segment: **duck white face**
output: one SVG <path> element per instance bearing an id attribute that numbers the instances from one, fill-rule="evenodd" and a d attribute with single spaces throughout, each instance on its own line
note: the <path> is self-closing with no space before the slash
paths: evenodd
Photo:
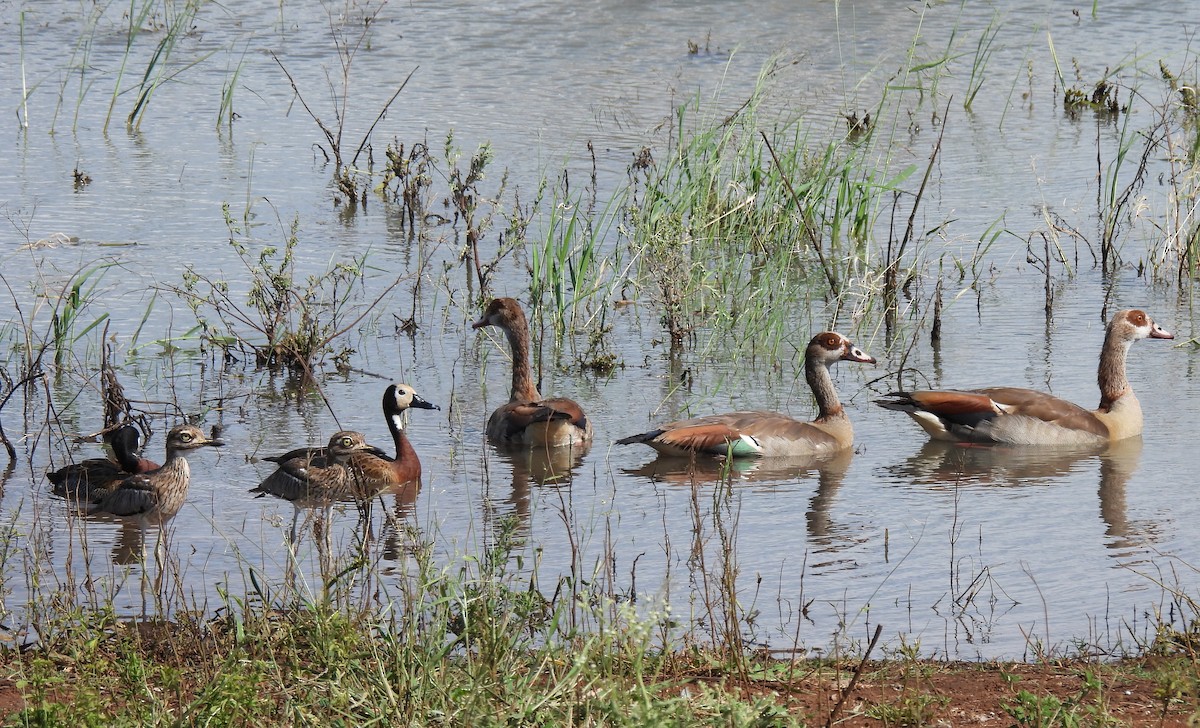
<path id="1" fill-rule="evenodd" d="M 411 408 L 440 410 L 440 407 L 427 401 L 415 392 L 414 388 L 406 384 L 397 383 L 389 386 L 385 393 L 384 400 L 384 409 L 386 417 L 398 429 L 403 429 L 403 422 L 402 415 L 404 411 Z"/>
<path id="2" fill-rule="evenodd" d="M 440 409 L 440 407 L 429 402 L 416 393 L 414 388 L 409 385 L 397 383 L 390 386 L 388 392 L 393 409 L 400 411 L 411 408 L 426 409 Z"/>

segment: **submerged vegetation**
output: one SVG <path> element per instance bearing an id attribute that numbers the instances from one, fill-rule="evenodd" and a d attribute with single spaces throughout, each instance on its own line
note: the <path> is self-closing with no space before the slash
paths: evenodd
<path id="1" fill-rule="evenodd" d="M 819 108 L 796 108 L 788 61 L 772 58 L 742 99 L 698 92 L 683 99 L 613 172 L 588 141 L 587 160 L 554 162 L 536 178 L 517 178 L 502 161 L 516 151 L 482 140 L 463 148 L 454 128 L 394 134 L 378 160 L 372 139 L 401 108 L 413 71 L 399 71 L 368 123 L 352 124 L 358 76 L 388 4 L 356 1 L 326 10 L 336 66 L 318 87 L 300 60 L 270 56 L 306 117 L 314 166 L 334 174 L 319 194 L 337 201 L 337 220 L 309 224 L 309 215 L 248 191 L 246 204 L 212 211 L 226 232 L 202 251 L 152 252 L 185 265 L 154 267 L 131 320 L 118 320 L 107 304 L 124 293 L 136 256 L 82 254 L 76 268 L 51 257 L 79 239 L 33 236 L 30 211 L 4 209 L 33 273 L 27 282 L 0 272 L 13 314 L 0 332 L 0 411 L 11 476 L 18 460 L 36 489 L 52 446 L 101 428 L 82 425 L 97 390 L 105 396 L 104 424 L 203 415 L 251 418 L 253 385 L 285 371 L 282 397 L 298 400 L 351 373 L 392 377 L 415 359 L 417 332 L 441 324 L 432 367 L 448 367 L 453 413 L 442 465 L 467 473 L 492 519 L 492 459 L 466 439 L 476 427 L 456 373 L 485 368 L 486 356 L 460 343 L 482 300 L 514 295 L 529 303 L 540 372 L 577 374 L 587 388 L 639 365 L 614 333 L 645 335 L 644 362 L 665 384 L 635 406 L 647 409 L 690 389 L 710 361 L 732 362 L 779 379 L 800 376 L 795 334 L 830 327 L 884 334 L 899 387 L 916 378 L 905 362 L 924 331 L 938 342 L 943 310 L 1016 266 L 1044 283 L 1047 332 L 1061 286 L 1097 271 L 1099 309 L 1130 281 L 1190 292 L 1200 264 L 1200 118 L 1195 59 L 1147 74 L 1142 59 L 1066 74 L 1054 48 L 1028 51 L 1019 71 L 996 68 L 1007 22 L 999 12 L 937 49 L 916 36 L 898 68 Z M 87 554 L 55 555 L 47 521 L 0 523 L 1 709 L 14 726 L 197 723 L 489 725 L 922 725 L 962 721 L 963 682 L 977 667 L 935 664 L 893 624 L 882 646 L 869 606 L 832 605 L 837 628 L 818 633 L 805 595 L 778 596 L 779 623 L 768 627 L 761 575 L 742 571 L 733 467 L 703 486 L 691 475 L 690 545 L 672 545 L 665 521 L 659 551 L 689 569 L 691 603 L 669 603 L 670 586 L 638 584 L 638 563 L 618 562 L 603 514 L 580 530 L 571 487 L 586 478 L 579 468 L 514 464 L 510 502 L 528 504 L 530 479 L 557 498 L 570 552 L 557 573 L 527 526 L 500 516 L 485 538 L 445 538 L 463 551 L 448 557 L 415 527 L 411 501 L 380 512 L 303 514 L 314 541 L 359 515 L 342 552 L 319 554 L 319 573 L 306 573 L 302 539 L 284 538 L 279 576 L 239 551 L 240 532 L 221 533 L 241 570 L 221 580 L 219 604 L 186 583 L 192 564 L 163 531 L 166 560 L 134 556 L 101 575 Z M 1114 642 L 1079 642 L 1057 652 L 1028 635 L 1029 664 L 997 668 L 971 705 L 1017 725 L 1104 725 L 1122 721 L 1200 719 L 1199 608 L 1185 589 L 1160 584 L 1172 607 Z M 137 0 L 80 9 L 80 38 L 65 59 L 47 132 L 87 119 L 125 118 L 130 137 L 146 134 L 172 82 L 196 82 L 215 50 L 196 41 L 206 14 L 238 12 L 213 2 Z M 991 93 L 1008 109 L 1053 94 L 1055 115 L 1096 142 L 1086 205 L 1054 205 L 1049 191 L 1033 216 L 999 210 L 970 230 L 941 198 L 964 180 L 944 178 L 948 129 L 969 124 L 989 135 L 1009 121 L 983 120 Z M 236 63 L 221 74 L 215 135 L 229 156 L 248 153 L 231 142 L 246 100 L 270 97 L 244 83 L 259 46 L 240 36 L 223 49 Z M 191 394 L 173 377 L 183 359 L 218 371 L 221 386 Z M 118 65 L 100 67 L 95 40 L 120 14 Z M 72 193 L 87 196 L 105 184 L 99 164 L 74 165 Z M 339 233 L 373 221 L 388 235 L 367 249 L 349 247 Z M 117 372 L 147 389 L 145 400 L 125 400 Z M 617 476 L 597 466 L 586 473 L 593 491 Z M 71 514 L 65 528 L 86 543 L 87 519 Z M 686 49 L 692 61 L 711 60 L 707 42 Z M 140 610 L 129 597 L 133 572 L 142 577 Z"/>

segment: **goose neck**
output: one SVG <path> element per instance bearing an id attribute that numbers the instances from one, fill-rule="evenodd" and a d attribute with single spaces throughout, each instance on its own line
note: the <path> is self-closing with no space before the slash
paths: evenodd
<path id="1" fill-rule="evenodd" d="M 1106 336 L 1105 342 L 1101 353 L 1098 371 L 1098 382 L 1101 393 L 1100 411 L 1109 411 L 1121 397 L 1131 392 L 1126 373 L 1126 365 L 1127 353 L 1132 342 L 1120 337 L 1115 331 L 1110 331 Z"/>
<path id="2" fill-rule="evenodd" d="M 530 339 L 528 328 L 524 326 L 505 328 L 512 355 L 512 375 L 510 401 L 519 402 L 539 401 L 541 396 L 533 382 L 530 360 Z"/>
<path id="3" fill-rule="evenodd" d="M 809 355 L 805 361 L 805 367 L 806 379 L 814 395 L 818 408 L 818 420 L 823 420 L 843 414 L 844 410 L 841 405 L 827 364 L 816 359 Z"/>

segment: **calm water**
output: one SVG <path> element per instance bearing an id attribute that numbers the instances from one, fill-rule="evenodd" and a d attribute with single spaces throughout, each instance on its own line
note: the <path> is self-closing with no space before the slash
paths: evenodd
<path id="1" fill-rule="evenodd" d="M 1103 120 L 1067 118 L 1056 94 L 1052 44 L 1068 84 L 1119 68 L 1122 103 L 1133 85 L 1160 104 L 1159 58 L 1176 70 L 1194 65 L 1184 7 L 1101 2 L 1097 17 L 1021 2 L 933 7 L 896 3 L 805 4 L 769 1 L 747 8 L 734 3 L 398 3 L 383 7 L 352 67 L 345 137 L 356 144 L 409 71 L 413 77 L 375 133 L 374 158 L 392 138 L 441 148 L 448 129 L 466 155 L 488 140 L 497 155 L 484 190 L 494 190 L 501 170 L 530 198 L 540 178 L 567 168 L 584 181 L 594 145 L 602 200 L 643 145 L 660 150 L 674 106 L 699 93 L 715 117 L 738 107 L 771 57 L 784 61 L 771 83 L 775 115 L 805 117 L 815 134 L 843 123 L 840 114 L 871 109 L 901 68 L 942 56 L 952 36 L 962 58 L 936 88 L 922 77 L 932 104 L 899 93 L 893 168 L 927 159 L 940 128 L 931 116 L 949 108 L 941 152 L 917 225 L 925 230 L 951 220 L 924 255 L 970 251 L 997 219 L 1009 231 L 989 249 L 978 289 L 949 287 L 940 349 L 912 321 L 892 343 L 874 319 L 829 321 L 829 312 L 797 304 L 791 343 L 801 349 L 815 330 L 836 325 L 881 361 L 877 368 L 843 365 L 834 375 L 858 431 L 856 452 L 826 463 L 748 464 L 723 489 L 715 472 L 680 472 L 645 448 L 610 446 L 612 440 L 669 419 L 737 408 L 772 408 L 810 417 L 811 401 L 796 361 L 746 363 L 713 351 L 684 353 L 687 388 L 665 354 L 655 313 L 635 306 L 612 311 L 614 347 L 624 366 L 605 378 L 547 365 L 542 390 L 579 399 L 595 421 L 597 440 L 563 483 L 543 484 L 545 471 L 565 464 L 498 453 L 483 442 L 485 415 L 507 397 L 508 364 L 497 338 L 476 334 L 454 240 L 436 246 L 415 312 L 407 283 L 390 299 L 384 316 L 367 320 L 348 375 L 322 379 L 333 413 L 313 394 L 243 364 L 219 369 L 187 340 L 172 358 L 148 341 L 185 334 L 195 323 L 186 305 L 154 286 L 178 283 L 185 266 L 245 287 L 245 269 L 229 249 L 220 205 L 251 212 L 261 240 L 276 241 L 293 218 L 299 219 L 303 270 L 370 250 L 367 298 L 412 266 L 416 253 L 399 228 L 397 212 L 375 199 L 355 215 L 334 206 L 318 128 L 297 103 L 271 52 L 284 63 L 316 112 L 333 123 L 326 77 L 340 77 L 329 27 L 357 40 L 362 7 L 347 5 L 345 19 L 285 1 L 205 7 L 173 53 L 178 78 L 158 89 L 137 132 L 124 128 L 135 92 L 119 95 L 107 134 L 102 129 L 128 35 L 117 8 L 97 19 L 89 3 L 0 3 L 0 97 L 30 128 L 10 122 L 11 150 L 0 184 L 4 280 L 11 289 L 6 370 L 16 372 L 17 321 L 46 315 L 40 292 L 57 290 L 77 268 L 112 260 L 85 318 L 105 312 L 122 361 L 148 308 L 138 354 L 119 371 L 130 398 L 172 402 L 224 428 L 231 447 L 194 455 L 190 504 L 172 523 L 173 552 L 194 602 L 215 607 L 219 589 L 246 592 L 248 565 L 278 579 L 294 509 L 247 493 L 270 470 L 255 459 L 350 428 L 387 443 L 378 404 L 387 378 L 407 380 L 442 411 L 413 413 L 409 431 L 425 467 L 424 489 L 389 497 L 388 507 L 409 529 L 378 523 L 384 579 L 404 579 L 412 540 L 431 539 L 445 564 L 485 548 L 508 515 L 515 515 L 547 585 L 578 561 L 648 605 L 668 602 L 677 619 L 705 622 L 702 594 L 718 576 L 723 529 L 732 525 L 742 607 L 756 614 L 748 639 L 776 647 L 828 648 L 837 633 L 864 640 L 879 622 L 890 645 L 919 640 L 926 653 L 962 658 L 1021 657 L 1036 643 L 1065 649 L 1076 637 L 1107 646 L 1143 634 L 1177 588 L 1195 597 L 1200 501 L 1192 496 L 1198 405 L 1191 293 L 1149 284 L 1129 268 L 1104 281 L 1083 241 L 1063 243 L 1080 261 L 1074 278 L 1056 265 L 1054 317 L 1043 312 L 1043 278 L 1026 259 L 1026 240 L 1056 218 L 1096 241 L 1097 144 L 1110 159 L 1121 129 Z M 1023 384 L 1091 405 L 1105 307 L 1143 306 L 1179 338 L 1135 345 L 1129 368 L 1149 423 L 1143 439 L 1104 453 L 1038 453 L 933 447 L 909 420 L 869 404 L 902 362 L 934 385 Z M 21 555 L 7 562 L 7 606 L 18 609 L 28 596 L 27 569 L 41 568 L 44 584 L 88 575 L 130 613 L 141 607 L 138 529 L 128 524 L 74 519 L 47 493 L 46 468 L 97 450 L 68 444 L 57 433 L 93 432 L 101 423 L 96 379 L 65 376 L 2 412 L 23 457 L 5 483 L 0 508 Z M 1160 239 L 1169 188 L 1156 172 L 1138 195 L 1143 210 L 1121 237 L 1132 266 Z M 962 109 L 976 42 L 996 28 L 985 84 L 969 114 Z M 516 255 L 497 273 L 496 293 L 528 298 L 528 274 Z M 160 34 L 148 20 L 120 88 L 135 85 Z M 222 89 L 239 63 L 233 131 L 216 125 Z M 56 232 L 79 238 L 73 244 L 23 248 Z M 397 332 L 392 314 L 421 325 L 412 338 Z M 1149 127 L 1151 111 L 1137 104 L 1133 125 Z M 96 332 L 77 346 L 94 363 Z M 71 185 L 77 167 L 93 179 L 80 190 Z M 337 515 L 347 541 L 355 513 Z M 161 430 L 147 452 L 161 458 Z"/>

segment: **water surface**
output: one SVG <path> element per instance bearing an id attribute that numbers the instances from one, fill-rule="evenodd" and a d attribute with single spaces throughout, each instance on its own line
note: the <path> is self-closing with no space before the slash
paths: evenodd
<path id="1" fill-rule="evenodd" d="M 600 198 L 624 181 L 628 164 L 644 145 L 662 153 L 673 108 L 698 93 L 714 118 L 740 106 L 770 58 L 781 58 L 768 99 L 778 119 L 803 116 L 815 135 L 843 125 L 842 115 L 872 109 L 903 70 L 945 54 L 951 39 L 967 55 L 991 23 L 997 30 L 983 88 L 969 113 L 962 109 L 971 67 L 958 62 L 948 77 L 916 76 L 927 96 L 901 95 L 893 166 L 924 162 L 942 132 L 941 153 L 917 223 L 927 229 L 952 220 L 924 252 L 928 260 L 970 253 L 997 219 L 1010 231 L 989 248 L 977 286 L 948 277 L 942 343 L 930 345 L 923 307 L 906 308 L 893 341 L 874 312 L 832 320 L 828 308 L 797 302 L 788 352 L 825 327 L 841 328 L 881 361 L 876 368 L 840 365 L 834 376 L 858 432 L 855 451 L 822 463 L 750 463 L 729 474 L 656 462 L 649 448 L 612 446 L 613 440 L 670 419 L 740 408 L 776 409 L 809 418 L 813 407 L 797 360 L 748 362 L 711 347 L 670 360 L 655 310 L 645 304 L 612 309 L 610 341 L 622 365 L 610 377 L 579 371 L 567 349 L 544 348 L 542 391 L 577 398 L 595 421 L 596 443 L 575 462 L 498 452 L 484 442 L 483 421 L 507 396 L 508 362 L 500 339 L 468 328 L 475 318 L 452 232 L 437 232 L 416 307 L 407 283 L 362 328 L 350 372 L 320 380 L 332 412 L 312 392 L 244 363 L 220 364 L 185 341 L 173 355 L 147 341 L 181 335 L 195 325 L 187 306 L 154 286 L 178 283 L 184 267 L 245 287 L 245 269 L 230 249 L 221 204 L 250 217 L 261 240 L 278 241 L 298 218 L 302 271 L 370 251 L 365 298 L 413 267 L 420 251 L 398 226 L 399 212 L 373 197 L 354 214 L 335 204 L 318 132 L 271 55 L 278 57 L 327 124 L 335 118 L 326 79 L 340 74 L 330 29 L 357 39 L 360 8 L 330 19 L 319 7 L 267 1 L 205 7 L 175 52 L 179 78 L 158 89 L 138 130 L 125 128 L 133 86 L 162 30 L 145 30 L 105 133 L 105 116 L 128 33 L 116 7 L 95 21 L 91 5 L 11 2 L 0 7 L 3 107 L 22 110 L 0 196 L 8 222 L 1 270 L 12 293 L 8 349 L 21 339 L 15 327 L 79 268 L 111 260 L 89 315 L 107 311 L 127 394 L 222 425 L 231 447 L 195 455 L 190 504 L 171 524 L 171 552 L 195 604 L 214 609 L 222 591 L 247 592 L 249 566 L 276 579 L 285 572 L 292 506 L 247 493 L 270 469 L 256 458 L 354 428 L 387 445 L 379 403 L 387 378 L 408 381 L 443 410 L 413 413 L 409 431 L 425 467 L 424 488 L 388 496 L 374 516 L 383 578 L 404 580 L 413 543 L 428 538 L 445 564 L 483 550 L 513 517 L 545 585 L 582 563 L 646 606 L 668 603 L 674 616 L 703 634 L 712 620 L 704 602 L 725 564 L 734 564 L 750 643 L 819 649 L 867 638 L 877 622 L 891 645 L 919 640 L 925 653 L 958 658 L 1020 657 L 1083 640 L 1113 648 L 1145 636 L 1174 588 L 1195 594 L 1198 505 L 1190 495 L 1198 407 L 1190 294 L 1137 277 L 1136 267 L 1156 241 L 1170 201 L 1157 173 L 1138 195 L 1144 211 L 1120 238 L 1130 265 L 1107 279 L 1095 268 L 1097 153 L 1119 143 L 1120 124 L 1062 113 L 1050 41 L 1068 84 L 1119 68 L 1123 100 L 1132 86 L 1160 96 L 1156 62 L 1194 68 L 1184 7 L 1103 2 L 1095 15 L 1018 1 L 956 7 L 893 3 L 803 4 L 767 1 L 753 8 L 727 3 L 408 3 L 385 6 L 353 62 L 345 137 L 355 145 L 410 70 L 413 77 L 374 134 L 375 163 L 389 139 L 443 146 L 448 130 L 465 155 L 487 140 L 496 152 L 485 189 L 494 190 L 502 168 L 529 199 L 541 178 L 567 169 L 583 185 L 595 150 Z M 1103 452 L 1021 452 L 932 446 L 913 422 L 869 404 L 903 362 L 932 386 L 1020 385 L 1046 390 L 1089 406 L 1096 401 L 1095 371 L 1106 311 L 1143 306 L 1179 339 L 1137 343 L 1129 367 L 1149 424 L 1143 438 Z M 129 524 L 75 518 L 47 492 L 46 468 L 96 452 L 58 436 L 98 430 L 101 417 L 95 379 L 64 376 L 5 407 L 5 430 L 19 437 L 22 460 L 5 481 L 0 507 L 24 556 L 5 563 L 10 609 L 28 599 L 30 568 L 56 583 L 89 582 L 131 614 L 143 608 L 139 530 Z M 1056 299 L 1047 317 L 1042 274 L 1027 259 L 1026 241 L 1055 218 L 1075 227 L 1070 266 L 1053 267 Z M 528 298 L 526 260 L 517 254 L 498 270 L 494 292 Z M 239 65 L 232 129 L 217 124 L 221 88 Z M 358 513 L 337 511 L 337 544 L 353 543 Z M 78 239 L 68 245 L 24 247 L 59 232 Z M 95 362 L 96 335 L 78 343 L 79 355 Z M 420 327 L 410 338 L 395 323 L 411 315 Z M 126 358 L 146 309 L 138 356 Z M 147 454 L 161 458 L 161 427 Z M 22 106 L 18 68 L 31 92 Z M 76 189 L 76 168 L 93 180 Z"/>

